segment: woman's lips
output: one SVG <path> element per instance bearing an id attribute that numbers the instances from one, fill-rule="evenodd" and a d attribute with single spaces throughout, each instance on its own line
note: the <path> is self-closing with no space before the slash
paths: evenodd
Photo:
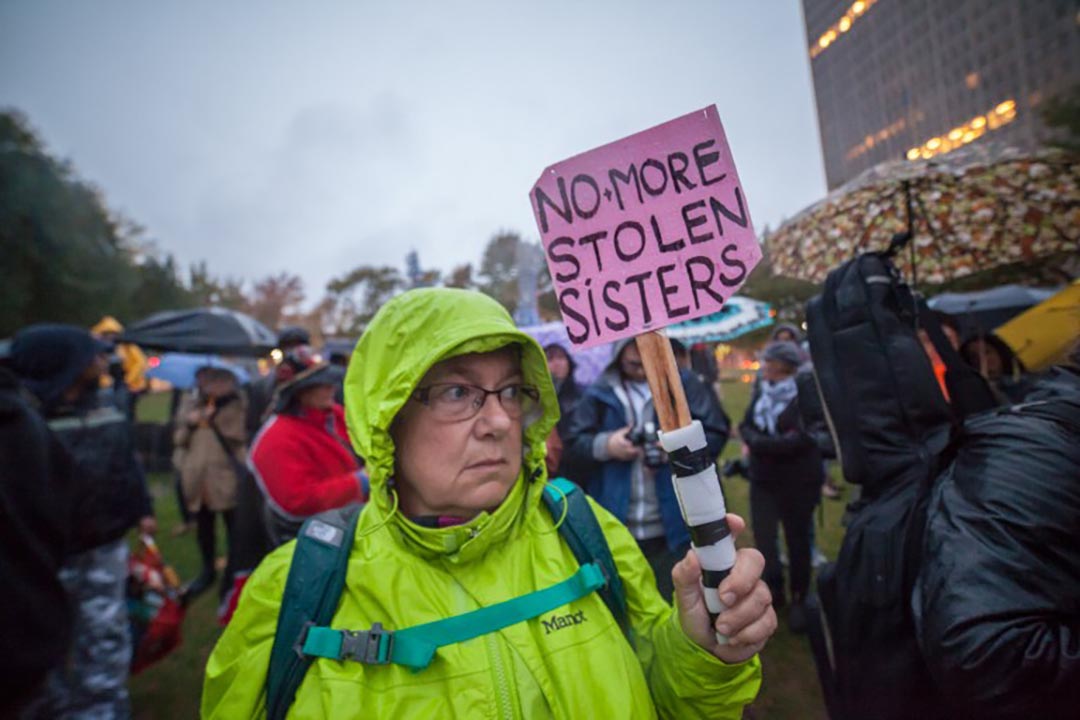
<path id="1" fill-rule="evenodd" d="M 498 467 L 505 464 L 507 461 L 500 459 L 494 460 L 486 460 L 473 463 L 467 466 L 466 469 L 488 469 Z"/>

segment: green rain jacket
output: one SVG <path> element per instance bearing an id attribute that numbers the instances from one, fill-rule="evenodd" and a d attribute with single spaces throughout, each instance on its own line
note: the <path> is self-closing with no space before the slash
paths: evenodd
<path id="1" fill-rule="evenodd" d="M 407 292 L 386 304 L 364 334 L 352 358 L 345 384 L 348 427 L 355 450 L 368 461 L 372 495 L 359 520 L 347 572 L 347 584 L 331 626 L 340 629 L 365 629 L 378 622 L 393 630 L 461 614 L 552 586 L 574 574 L 579 566 L 541 502 L 546 437 L 558 419 L 558 406 L 543 354 L 536 342 L 515 328 L 505 309 L 483 294 L 451 289 L 424 289 Z M 596 592 L 551 613 L 556 616 L 574 615 L 578 622 L 554 623 L 547 615 L 461 643 L 440 648 L 430 667 L 417 673 L 405 667 L 316 658 L 297 693 L 289 718 L 738 718 L 760 688 L 759 658 L 728 666 L 691 641 L 682 630 L 675 611 L 660 597 L 649 565 L 626 528 L 596 503 L 592 503 L 625 584 L 636 649 L 632 647 Z M 438 529 L 419 526 L 398 512 L 390 487 L 395 451 L 388 427 L 428 369 L 436 362 L 460 354 L 489 351 L 508 345 L 520 345 L 525 381 L 541 389 L 543 414 L 526 426 L 522 476 L 495 512 L 484 512 L 466 524 Z M 246 584 L 236 613 L 209 659 L 201 706 L 203 717 L 233 719 L 265 716 L 265 682 L 278 613 L 294 545 L 289 542 L 267 557 Z"/>

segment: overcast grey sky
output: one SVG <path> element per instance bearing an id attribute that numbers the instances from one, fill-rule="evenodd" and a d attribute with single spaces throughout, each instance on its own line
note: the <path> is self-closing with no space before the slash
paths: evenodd
<path id="1" fill-rule="evenodd" d="M 537 238 L 527 192 L 548 164 L 713 103 L 719 108 L 757 230 L 777 223 L 824 195 L 825 187 L 800 4 L 794 0 L 493 2 L 195 2 L 5 0 L 0 3 L 0 105 L 23 110 L 54 152 L 71 159 L 82 176 L 103 188 L 109 204 L 146 226 L 158 245 L 186 264 L 205 257 L 213 272 L 251 279 L 286 269 L 303 275 L 309 300 L 318 299 L 327 280 L 360 264 L 402 264 L 406 251 L 416 248 L 426 269 L 479 261 L 485 242 L 500 228 Z"/>

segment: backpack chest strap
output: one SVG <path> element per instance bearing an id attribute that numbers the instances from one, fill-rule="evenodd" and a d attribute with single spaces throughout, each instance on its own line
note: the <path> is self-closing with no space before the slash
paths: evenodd
<path id="1" fill-rule="evenodd" d="M 366 664 L 400 664 L 418 671 L 424 669 L 431 663 L 438 648 L 472 639 L 539 616 L 590 594 L 606 584 L 605 575 L 595 563 L 583 564 L 570 578 L 550 587 L 460 615 L 395 631 L 384 630 L 378 622 L 370 630 L 354 631 L 315 626 L 309 628 L 302 644 L 302 652 L 305 656 L 354 661 Z"/>

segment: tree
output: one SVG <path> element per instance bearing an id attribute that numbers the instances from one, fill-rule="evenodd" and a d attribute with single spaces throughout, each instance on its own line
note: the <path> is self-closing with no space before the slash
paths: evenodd
<path id="1" fill-rule="evenodd" d="M 217 304 L 222 307 L 243 312 L 249 312 L 251 305 L 251 301 L 248 297 L 244 289 L 245 284 L 243 280 L 235 278 L 228 277 L 219 281 L 218 298 Z"/>
<path id="2" fill-rule="evenodd" d="M 389 266 L 378 267 L 360 266 L 345 275 L 330 281 L 327 286 L 327 298 L 321 303 L 323 328 L 328 334 L 353 336 L 359 335 L 384 303 L 406 287 L 406 281 L 397 269 Z"/>
<path id="3" fill-rule="evenodd" d="M 190 305 L 191 299 L 176 274 L 173 260 L 158 255 L 138 224 L 109 209 L 100 191 L 77 177 L 70 163 L 52 157 L 21 112 L 0 111 L 0 254 L 4 259 L 0 266 L 0 335 L 7 335 L 28 324 L 47 321 L 89 325 L 108 313 L 128 322 L 156 310 Z"/>
<path id="4" fill-rule="evenodd" d="M 485 248 L 479 272 L 480 280 L 479 289 L 497 300 L 513 315 L 518 302 L 517 267 L 518 247 L 522 240 L 517 233 L 503 230 L 492 237 Z"/>
<path id="5" fill-rule="evenodd" d="M 454 267 L 446 277 L 444 284 L 447 287 L 466 289 L 475 289 L 476 285 L 473 279 L 473 267 L 470 262 Z"/>
<path id="6" fill-rule="evenodd" d="M 278 328 L 286 317 L 299 315 L 304 297 L 303 280 L 297 275 L 282 272 L 267 277 L 255 283 L 250 309 L 251 315 L 270 328 Z"/>

